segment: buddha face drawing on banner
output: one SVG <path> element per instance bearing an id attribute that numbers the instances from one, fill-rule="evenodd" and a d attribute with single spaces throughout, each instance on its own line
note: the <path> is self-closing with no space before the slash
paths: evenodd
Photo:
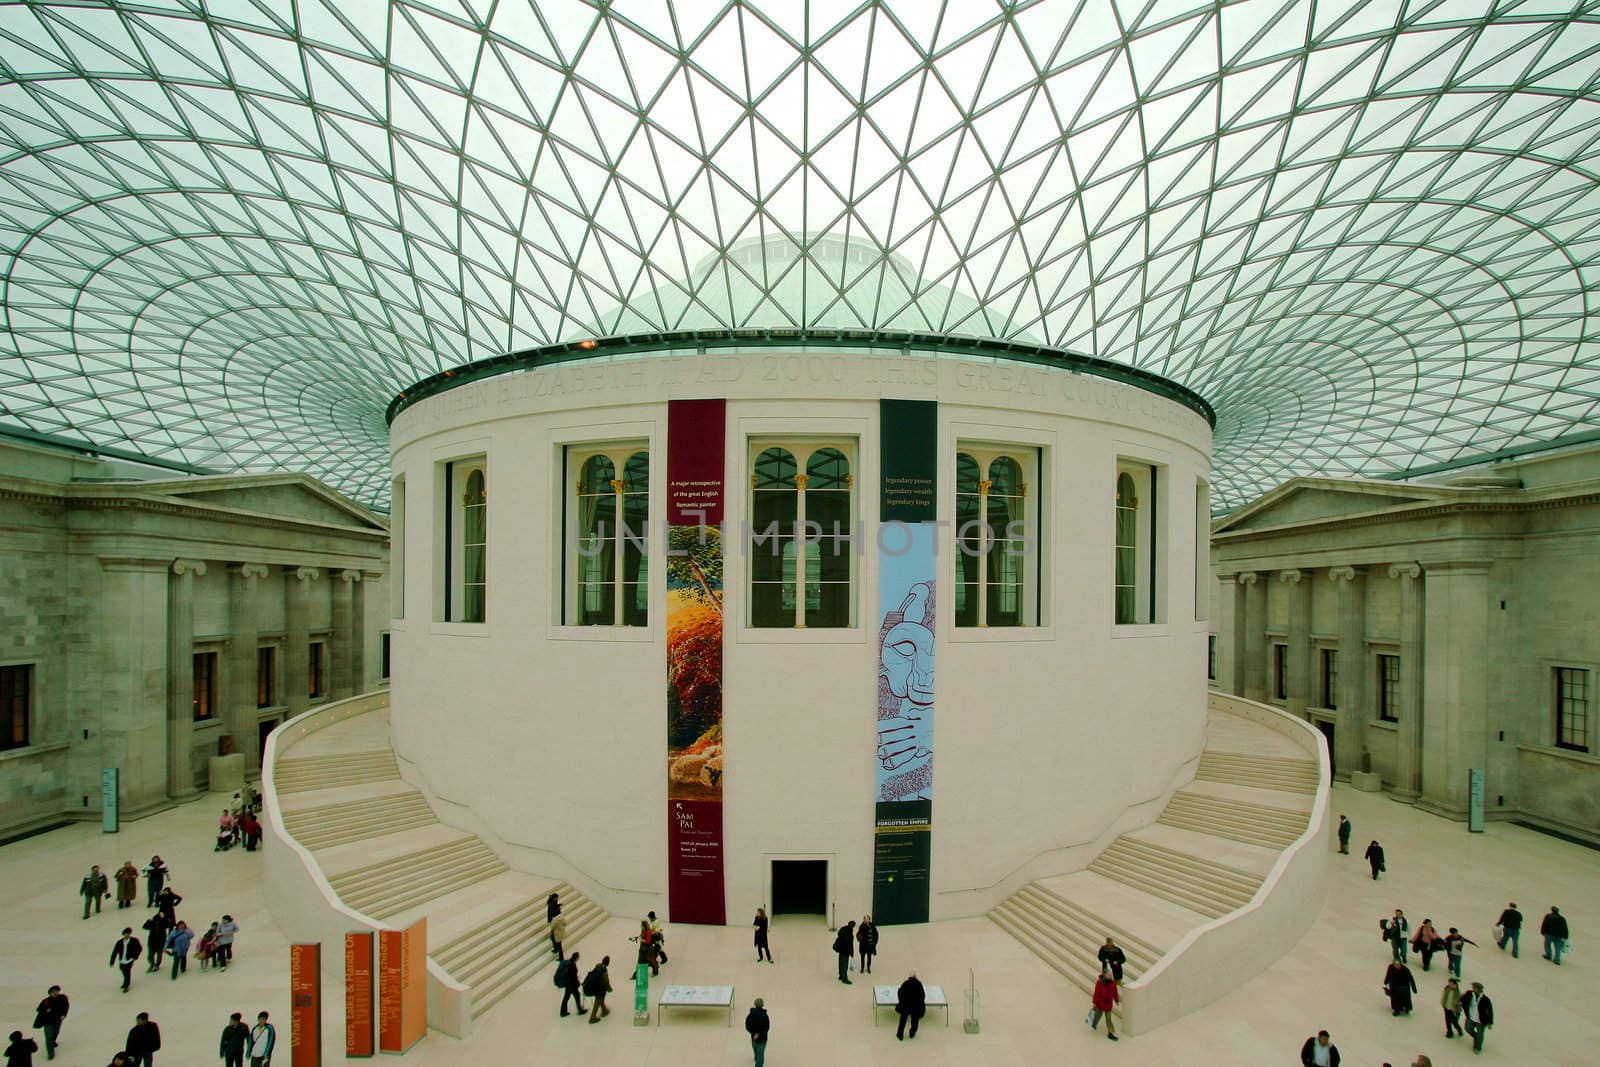
<path id="1" fill-rule="evenodd" d="M 932 731 L 934 704 L 934 589 L 932 581 L 914 583 L 897 609 L 886 613 L 880 635 L 878 718 L 879 802 L 931 799 Z"/>

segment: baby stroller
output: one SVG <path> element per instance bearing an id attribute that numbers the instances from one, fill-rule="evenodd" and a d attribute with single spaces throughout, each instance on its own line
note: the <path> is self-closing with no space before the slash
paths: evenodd
<path id="1" fill-rule="evenodd" d="M 238 830 L 234 819 L 225 811 L 220 820 L 214 851 L 228 851 L 238 840 Z"/>

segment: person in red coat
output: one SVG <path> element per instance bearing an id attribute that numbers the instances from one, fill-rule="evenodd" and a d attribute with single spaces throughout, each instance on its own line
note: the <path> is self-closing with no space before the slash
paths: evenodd
<path id="1" fill-rule="evenodd" d="M 1109 1040 L 1115 1041 L 1119 1040 L 1114 1030 L 1112 1012 L 1120 997 L 1118 985 L 1109 968 L 1103 970 L 1096 982 L 1092 996 L 1093 1007 L 1091 1028 L 1097 1029 L 1099 1022 L 1103 1017 L 1107 1025 L 1107 1036 Z"/>

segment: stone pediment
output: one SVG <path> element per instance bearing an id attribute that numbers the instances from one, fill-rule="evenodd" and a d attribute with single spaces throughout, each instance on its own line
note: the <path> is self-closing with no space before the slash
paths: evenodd
<path id="1" fill-rule="evenodd" d="M 1345 481 L 1330 479 L 1296 478 L 1224 518 L 1213 530 L 1214 534 L 1283 526 L 1363 515 L 1435 501 L 1450 496 L 1449 491 L 1438 487 L 1367 481 Z"/>
<path id="2" fill-rule="evenodd" d="M 299 475 L 240 475 L 212 478 L 199 478 L 139 487 L 197 504 L 207 504 L 226 509 L 272 515 L 280 518 L 330 525 L 380 530 L 386 528 L 377 516 L 312 479 Z"/>

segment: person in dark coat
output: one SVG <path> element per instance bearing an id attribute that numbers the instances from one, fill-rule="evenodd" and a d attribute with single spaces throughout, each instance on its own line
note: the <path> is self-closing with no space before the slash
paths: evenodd
<path id="1" fill-rule="evenodd" d="M 222 1029 L 219 1047 L 219 1055 L 224 1061 L 224 1067 L 243 1067 L 245 1054 L 250 1039 L 250 1026 L 242 1022 L 242 1013 L 235 1012 L 231 1014 L 229 1023 Z"/>
<path id="2" fill-rule="evenodd" d="M 1340 1055 L 1336 1045 L 1332 1045 L 1329 1032 L 1321 1029 L 1316 1035 L 1307 1038 L 1301 1049 L 1300 1060 L 1303 1067 L 1320 1067 L 1318 1057 L 1320 1053 L 1328 1067 L 1339 1067 Z"/>
<path id="3" fill-rule="evenodd" d="M 754 942 L 757 955 L 757 962 L 761 962 L 764 954 L 767 962 L 773 962 L 768 942 L 768 936 L 769 920 L 763 908 L 758 907 L 753 923 L 754 931 Z"/>
<path id="4" fill-rule="evenodd" d="M 1542 920 L 1540 932 L 1544 939 L 1544 958 L 1560 965 L 1561 954 L 1565 949 L 1569 934 L 1567 920 L 1561 916 L 1557 907 L 1552 906 L 1549 912 Z"/>
<path id="5" fill-rule="evenodd" d="M 138 939 L 133 936 L 131 928 L 124 928 L 118 941 L 113 944 L 108 965 L 120 967 L 122 975 L 121 992 L 127 993 L 130 987 L 132 970 L 142 951 L 142 946 Z"/>
<path id="6" fill-rule="evenodd" d="M 137 897 L 138 889 L 139 872 L 129 859 L 113 874 L 117 885 L 117 905 L 119 910 L 132 906 Z"/>
<path id="7" fill-rule="evenodd" d="M 44 1033 L 47 1059 L 54 1059 L 61 1026 L 70 1009 L 69 999 L 62 993 L 60 985 L 52 985 L 47 992 L 47 996 L 36 1006 L 36 1015 L 33 1025 Z"/>
<path id="8" fill-rule="evenodd" d="M 156 905 L 158 911 L 166 920 L 169 927 L 175 926 L 177 922 L 175 914 L 176 907 L 182 903 L 183 898 L 167 886 L 158 895 Z"/>
<path id="9" fill-rule="evenodd" d="M 84 904 L 83 919 L 88 920 L 92 903 L 95 914 L 100 913 L 103 900 L 109 896 L 109 881 L 98 865 L 92 865 L 90 872 L 84 877 L 80 884 L 80 894 L 83 898 Z"/>
<path id="10" fill-rule="evenodd" d="M 897 1039 L 904 1039 L 907 1019 L 911 1021 L 910 1038 L 915 1038 L 920 1020 L 924 1016 L 926 1004 L 924 986 L 913 973 L 899 986 L 896 1008 L 899 1018 L 899 1024 L 897 1028 Z"/>
<path id="11" fill-rule="evenodd" d="M 547 923 L 552 922 L 561 912 L 561 906 L 559 902 L 559 893 L 551 892 L 547 898 Z"/>
<path id="12" fill-rule="evenodd" d="M 865 916 L 857 929 L 856 936 L 860 959 L 860 969 L 863 974 L 871 974 L 871 965 L 876 952 L 879 939 L 878 927 L 872 922 L 870 914 Z"/>
<path id="13" fill-rule="evenodd" d="M 147 898 L 147 907 L 156 907 L 158 897 L 170 874 L 170 869 L 165 866 L 159 855 L 154 855 L 143 871 L 146 878 Z"/>
<path id="14" fill-rule="evenodd" d="M 147 972 L 153 972 L 160 969 L 168 938 L 172 926 L 163 912 L 158 911 L 142 924 L 147 933 L 147 940 L 150 948 Z"/>
<path id="15" fill-rule="evenodd" d="M 130 1029 L 124 1046 L 131 1058 L 131 1062 L 138 1067 L 153 1067 L 153 1056 L 161 1047 L 159 1026 L 149 1018 L 148 1013 L 142 1012 L 137 1015 L 135 1026 Z"/>
<path id="16" fill-rule="evenodd" d="M 1413 1009 L 1412 995 L 1418 990 L 1413 974 L 1405 964 L 1395 961 L 1389 965 L 1385 977 L 1383 987 L 1389 997 L 1393 1016 L 1410 1014 Z"/>
<path id="17" fill-rule="evenodd" d="M 39 1050 L 37 1044 L 33 1039 L 25 1037 L 21 1031 L 12 1031 L 9 1038 L 9 1044 L 5 1051 L 6 1061 L 6 1067 L 32 1067 L 32 1055 Z"/>
<path id="18" fill-rule="evenodd" d="M 852 984 L 848 976 L 849 963 L 855 951 L 854 938 L 854 922 L 850 921 L 840 928 L 833 944 L 833 949 L 838 959 L 838 977 L 840 982 L 846 984 Z"/>
<path id="19" fill-rule="evenodd" d="M 1339 850 L 1341 854 L 1348 854 L 1348 847 L 1353 828 L 1352 824 L 1345 815 L 1341 813 L 1337 830 L 1337 837 L 1339 844 Z"/>
<path id="20" fill-rule="evenodd" d="M 1461 1004 L 1466 1032 L 1472 1037 L 1474 1053 L 1481 1053 L 1486 1031 L 1494 1022 L 1492 1001 L 1483 993 L 1483 985 L 1479 982 L 1472 982 L 1470 990 L 1461 997 Z"/>
<path id="21" fill-rule="evenodd" d="M 560 1013 L 563 1017 L 568 1015 L 568 1001 L 575 1003 L 577 1015 L 582 1018 L 586 1010 L 582 1004 L 581 983 L 581 974 L 579 964 L 579 953 L 575 951 L 557 966 L 566 968 L 561 985 L 563 992 Z"/>
<path id="22" fill-rule="evenodd" d="M 1373 880 L 1377 880 L 1382 872 L 1386 869 L 1384 851 L 1380 844 L 1374 839 L 1369 845 L 1364 855 L 1371 868 Z"/>
<path id="23" fill-rule="evenodd" d="M 1126 962 L 1126 957 L 1124 952 L 1109 935 L 1103 946 L 1098 950 L 1097 957 L 1103 971 L 1109 967 L 1114 981 L 1120 984 L 1123 979 L 1123 969 Z"/>
<path id="24" fill-rule="evenodd" d="M 584 978 L 583 991 L 591 996 L 591 1007 L 589 1022 L 594 1025 L 610 1013 L 605 1001 L 606 995 L 613 991 L 609 978 L 609 956 L 604 956 L 599 964 Z"/>
<path id="25" fill-rule="evenodd" d="M 1518 958 L 1520 947 L 1520 932 L 1523 920 L 1522 914 L 1517 908 L 1515 902 L 1508 902 L 1497 923 L 1500 929 L 1497 939 L 1497 945 L 1503 951 L 1508 941 L 1512 944 L 1512 958 Z"/>
<path id="26" fill-rule="evenodd" d="M 763 1067 L 766 1047 L 770 1030 L 770 1019 L 764 1007 L 764 999 L 756 997 L 745 1021 L 745 1028 L 751 1039 L 754 1058 L 754 1067 Z"/>

